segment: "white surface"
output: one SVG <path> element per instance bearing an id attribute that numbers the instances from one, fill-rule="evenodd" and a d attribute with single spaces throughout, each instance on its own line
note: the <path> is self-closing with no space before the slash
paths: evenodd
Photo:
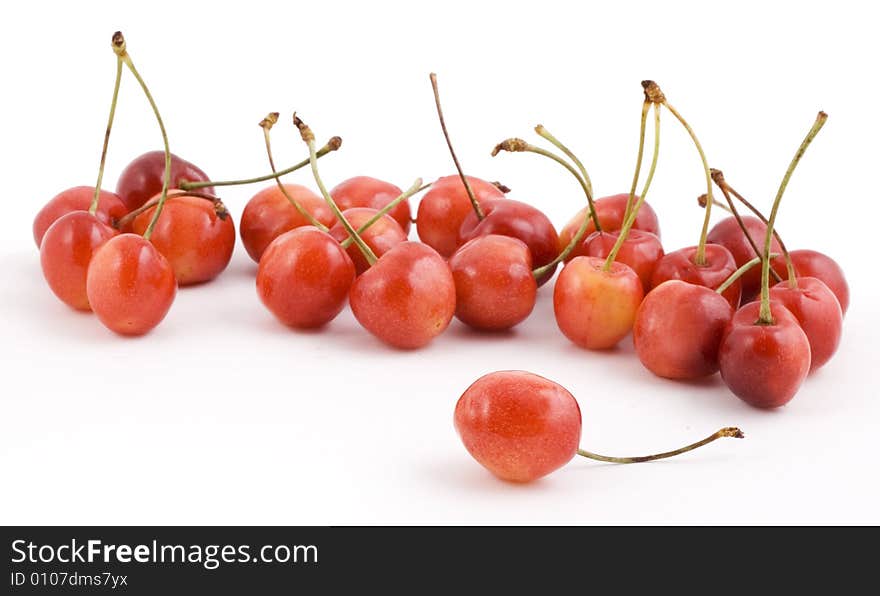
<path id="1" fill-rule="evenodd" d="M 0 400 L 0 523 L 344 524 L 351 523 L 880 523 L 876 425 L 880 410 L 875 390 L 878 286 L 874 256 L 877 78 L 868 62 L 876 53 L 872 20 L 860 3 L 776 5 L 743 3 L 713 13 L 704 3 L 603 4 L 585 11 L 573 3 L 302 3 L 206 5 L 202 12 L 178 3 L 21 4 L 1 24 L 4 197 L 0 227 L 2 396 Z M 785 408 L 771 413 L 752 409 L 733 397 L 717 379 L 684 385 L 655 379 L 640 366 L 628 341 L 615 353 L 591 353 L 572 347 L 556 329 L 547 286 L 532 317 L 509 336 L 472 334 L 457 322 L 427 349 L 407 354 L 386 349 L 359 327 L 347 310 L 322 333 L 295 333 L 278 325 L 255 297 L 252 265 L 239 244 L 229 270 L 215 283 L 181 291 L 164 324 L 140 340 L 116 338 L 91 316 L 69 312 L 45 288 L 30 230 L 33 215 L 52 195 L 69 186 L 94 182 L 115 63 L 108 43 L 115 28 L 124 30 L 131 53 L 164 112 L 173 150 L 220 179 L 266 172 L 258 122 L 270 110 L 299 111 L 321 139 L 340 133 L 344 150 L 320 163 L 329 182 L 364 173 L 407 185 L 418 175 L 428 180 L 453 172 L 434 114 L 427 74 L 436 69 L 453 138 L 468 173 L 508 183 L 514 197 L 541 205 L 560 228 L 583 201 L 574 181 L 557 166 L 530 155 L 487 156 L 493 144 L 510 135 L 534 139 L 530 128 L 540 121 L 582 155 L 599 196 L 627 190 L 635 157 L 642 78 L 654 78 L 698 132 L 713 166 L 723 168 L 732 184 L 766 208 L 789 160 L 820 107 L 831 116 L 790 185 L 778 222 L 791 248 L 812 247 L 839 258 L 849 277 L 853 299 L 839 353 Z M 576 394 L 584 415 L 583 446 L 610 454 L 637 454 L 677 447 L 727 425 L 742 426 L 749 438 L 723 441 L 672 462 L 620 467 L 578 460 L 535 485 L 515 486 L 497 481 L 469 458 L 452 428 L 452 410 L 460 393 L 484 372 L 521 368 L 553 378 Z M 659 212 L 667 250 L 696 243 L 702 212 L 693 204 L 704 188 L 696 154 L 682 130 L 665 114 L 662 154 L 650 201 Z M 131 76 L 125 78 L 104 186 L 112 189 L 119 171 L 134 156 L 159 146 L 158 132 Z M 274 129 L 279 163 L 299 161 L 305 151 L 290 127 Z M 237 218 L 254 188 L 238 188 L 222 194 Z M 311 183 L 305 170 L 290 180 Z"/>

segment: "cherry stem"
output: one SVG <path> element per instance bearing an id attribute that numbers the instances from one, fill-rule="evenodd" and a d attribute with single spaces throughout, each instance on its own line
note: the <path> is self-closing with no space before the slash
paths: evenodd
<path id="1" fill-rule="evenodd" d="M 468 180 L 464 173 L 454 150 L 446 125 L 441 105 L 436 73 L 430 73 L 430 79 L 433 91 L 435 103 L 440 124 L 444 136 L 450 153 L 457 171 L 462 181 L 471 204 L 478 220 L 484 219 L 485 215 L 477 200 Z"/>
<path id="2" fill-rule="evenodd" d="M 817 115 L 816 120 L 799 147 L 788 167 L 775 197 L 767 225 L 764 248 L 764 258 L 762 266 L 761 303 L 757 324 L 772 325 L 774 322 L 770 308 L 769 287 L 770 251 L 776 219 L 782 196 L 796 167 L 810 144 L 824 125 L 828 117 L 825 112 L 820 111 Z"/>
<path id="3" fill-rule="evenodd" d="M 551 159 L 566 168 L 578 181 L 586 197 L 589 208 L 589 219 L 592 220 L 597 231 L 602 229 L 594 208 L 591 186 L 587 182 L 574 167 L 557 154 L 540 147 L 535 146 L 520 138 L 509 138 L 496 145 L 491 154 L 493 157 L 498 155 L 501 151 L 514 152 L 531 152 Z M 584 224 L 582 229 L 586 230 L 586 224 Z"/>
<path id="4" fill-rule="evenodd" d="M 290 195 L 279 177 L 275 177 L 275 181 L 280 191 L 292 206 L 313 226 L 325 232 L 329 231 L 329 228 L 320 222 L 297 201 Z M 279 116 L 279 112 L 270 112 L 264 119 L 260 121 L 259 125 L 263 129 L 264 139 L 268 159 L 272 172 L 276 174 L 276 167 L 274 161 L 271 145 L 270 134 L 271 129 L 277 121 Z"/>
<path id="5" fill-rule="evenodd" d="M 155 101 L 146 84 L 134 65 L 127 51 L 125 41 L 122 33 L 117 31 L 114 35 L 112 45 L 114 51 L 120 60 L 124 62 L 141 87 L 151 107 L 159 126 L 163 141 L 165 157 L 165 161 L 162 190 L 154 215 L 143 235 L 146 240 L 150 238 L 167 199 L 171 170 L 171 156 L 166 129 Z"/>
<path id="6" fill-rule="evenodd" d="M 317 165 L 317 157 L 313 132 L 294 112 L 293 119 L 294 125 L 299 129 L 302 139 L 307 145 L 309 150 L 311 170 L 316 183 L 324 199 L 348 234 L 361 251 L 369 265 L 373 265 L 378 259 L 374 253 L 347 220 L 332 197 L 327 190 L 320 176 Z"/>
<path id="7" fill-rule="evenodd" d="M 719 430 L 708 437 L 697 442 L 675 450 L 646 456 L 624 457 L 611 457 L 597 454 L 580 449 L 577 450 L 578 455 L 598 461 L 623 464 L 640 463 L 673 457 L 693 450 L 715 441 L 721 438 L 736 438 L 741 439 L 745 437 L 744 433 L 738 428 L 734 427 L 727 427 Z"/>
<path id="8" fill-rule="evenodd" d="M 631 186 L 631 190 L 627 202 L 623 220 L 624 222 L 628 218 L 633 207 L 635 194 L 640 173 L 643 157 L 644 145 L 646 133 L 647 116 L 651 103 L 646 97 L 643 103 L 640 124 L 640 138 L 635 172 Z"/>
<path id="9" fill-rule="evenodd" d="M 722 294 L 741 277 L 747 272 L 755 266 L 763 262 L 763 257 L 758 256 L 745 263 L 735 271 L 715 290 L 718 294 Z M 772 253 L 770 258 L 775 258 L 779 256 L 778 253 Z"/>
<path id="10" fill-rule="evenodd" d="M 737 210 L 729 196 L 731 194 L 754 214 L 761 221 L 766 225 L 768 224 L 767 218 L 750 202 L 727 183 L 722 173 L 717 170 L 713 170 L 713 179 L 719 187 L 730 205 L 730 210 L 737 217 Z M 793 288 L 797 288 L 797 283 L 793 263 L 791 259 L 790 254 L 777 229 L 774 228 L 773 234 L 779 244 L 785 258 L 789 284 Z M 742 223 L 741 228 L 758 255 L 763 254 L 756 246 L 754 241 Z M 777 282 L 782 281 L 782 279 L 776 271 L 771 268 L 771 274 Z"/>
<path id="11" fill-rule="evenodd" d="M 179 190 L 169 192 L 167 198 L 171 199 L 186 196 L 201 198 L 212 202 L 215 206 L 215 210 L 220 207 L 224 215 L 219 214 L 223 220 L 228 213 L 220 198 L 214 195 L 197 191 L 185 191 Z M 138 216 L 159 204 L 159 199 L 153 198 L 143 205 L 129 212 L 124 216 L 118 219 L 113 222 L 113 227 L 117 229 L 123 229 Z"/>
<path id="12" fill-rule="evenodd" d="M 602 269 L 606 272 L 610 270 L 634 223 L 641 207 L 644 203 L 655 173 L 659 154 L 660 134 L 660 103 L 654 103 L 654 144 L 651 164 L 645 182 L 643 189 L 638 200 L 624 222 L 617 239 L 606 260 Z M 635 174 L 636 180 L 639 175 L 638 169 Z"/>
<path id="13" fill-rule="evenodd" d="M 123 61 L 117 56 L 115 81 L 109 115 L 104 137 L 97 181 L 93 198 L 88 211 L 91 215 L 95 215 L 98 209 L 104 171 L 110 136 L 115 114 L 120 86 L 123 65 Z"/>
<path id="14" fill-rule="evenodd" d="M 537 134 L 552 144 L 566 155 L 577 167 L 589 191 L 589 196 L 592 197 L 593 191 L 591 179 L 580 159 L 566 146 L 562 143 L 542 125 L 538 124 L 534 129 Z M 591 209 L 593 207 L 591 202 Z"/>
<path id="15" fill-rule="evenodd" d="M 407 190 L 386 205 L 381 209 L 362 225 L 357 230 L 358 234 L 362 234 L 391 211 L 400 203 L 421 191 L 429 188 L 432 184 L 423 184 L 422 178 L 418 178 L 414 182 Z M 343 248 L 347 248 L 353 241 L 351 236 L 343 240 L 340 244 Z"/>

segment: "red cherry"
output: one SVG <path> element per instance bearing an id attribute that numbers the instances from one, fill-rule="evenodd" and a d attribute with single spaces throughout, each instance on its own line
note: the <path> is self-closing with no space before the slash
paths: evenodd
<path id="1" fill-rule="evenodd" d="M 417 213 L 417 230 L 420 240 L 433 248 L 444 257 L 450 257 L 460 245 L 459 240 L 459 232 L 466 217 L 474 211 L 461 178 L 457 174 L 440 178 L 434 182 L 419 202 Z M 481 206 L 486 201 L 493 199 L 503 199 L 504 195 L 498 188 L 489 182 L 468 175 L 467 179 L 477 201 Z"/>
<path id="2" fill-rule="evenodd" d="M 455 286 L 452 274 L 446 261 L 434 250 L 426 245 L 408 241 L 398 244 L 386 253 L 372 266 L 355 280 L 350 293 L 350 302 L 353 313 L 362 326 L 382 341 L 396 348 L 412 349 L 424 346 L 447 328 L 455 311 Z"/>
<path id="3" fill-rule="evenodd" d="M 746 238 L 734 217 L 728 217 L 718 222 L 709 232 L 707 238 L 708 243 L 723 245 L 731 253 L 737 266 L 740 267 L 757 256 L 753 248 Z M 753 267 L 740 278 L 743 303 L 750 301 L 755 297 L 760 290 L 761 278 L 761 267 Z M 763 250 L 764 241 L 766 234 L 766 225 L 758 219 L 750 216 L 743 216 L 742 220 L 750 235 L 760 250 Z M 782 253 L 781 248 L 774 237 L 771 244 L 771 253 Z M 780 258 L 774 260 L 772 264 L 775 270 L 779 270 L 779 263 L 784 270 L 784 264 Z"/>
<path id="4" fill-rule="evenodd" d="M 38 249 L 47 230 L 57 219 L 68 213 L 75 211 L 88 211 L 94 196 L 94 187 L 82 186 L 76 186 L 63 191 L 51 199 L 37 214 L 33 223 L 33 235 Z M 114 222 L 125 215 L 128 210 L 118 195 L 109 191 L 101 190 L 96 215 L 99 221 L 112 226 Z"/>
<path id="5" fill-rule="evenodd" d="M 558 237 L 555 229 L 547 216 L 533 206 L 518 201 L 508 200 L 495 200 L 489 199 L 481 204 L 485 217 L 480 221 L 474 212 L 469 213 L 463 221 L 459 233 L 459 246 L 476 237 L 492 234 L 508 236 L 519 239 L 529 247 L 534 267 L 538 268 L 553 261 L 558 254 Z M 549 280 L 555 271 L 555 267 L 541 276 L 537 281 L 539 286 Z"/>
<path id="6" fill-rule="evenodd" d="M 793 398 L 809 372 L 811 357 L 809 340 L 799 324 L 797 318 L 778 301 L 770 300 L 770 307 L 774 323 L 770 324 L 758 324 L 760 302 L 747 303 L 735 313 L 721 343 L 719 351 L 719 362 L 722 378 L 734 394 L 751 405 L 761 408 L 775 408 L 786 404 Z"/>
<path id="7" fill-rule="evenodd" d="M 581 431 L 581 415 L 578 404 L 570 392 L 560 385 L 537 375 L 521 371 L 502 371 L 488 374 L 480 378 L 465 391 L 457 402 L 454 415 L 454 425 L 468 452 L 481 464 L 500 479 L 516 482 L 529 482 L 548 474 L 569 462 L 577 452 Z"/>
<path id="8" fill-rule="evenodd" d="M 242 214 L 240 222 L 240 233 L 242 241 L 249 255 L 255 262 L 259 262 L 264 250 L 275 238 L 288 231 L 301 226 L 312 225 L 290 202 L 275 184 L 260 191 L 249 200 Z M 292 184 L 284 184 L 285 191 L 320 223 L 328 227 L 333 225 L 335 218 L 332 212 L 323 199 L 304 186 Z"/>
<path id="9" fill-rule="evenodd" d="M 66 304 L 78 310 L 91 310 L 86 290 L 86 281 L 89 264 L 95 252 L 106 242 L 117 234 L 115 230 L 86 211 L 76 210 L 61 216 L 45 231 L 40 248 L 41 267 L 45 278 L 51 290 Z"/>
<path id="10" fill-rule="evenodd" d="M 152 197 L 162 191 L 165 173 L 165 151 L 152 151 L 143 154 L 130 162 L 122 172 L 117 183 L 116 192 L 125 204 L 128 210 L 131 211 L 143 205 Z M 201 182 L 210 180 L 208 176 L 199 168 L 186 160 L 171 153 L 171 167 L 169 188 L 178 188 L 182 182 Z M 214 194 L 216 189 L 212 186 L 200 189 L 205 193 Z"/>
<path id="11" fill-rule="evenodd" d="M 653 273 L 658 262 L 665 254 L 662 245 L 657 235 L 632 228 L 623 242 L 615 260 L 630 266 L 637 274 L 645 291 L 651 288 L 651 281 Z M 604 259 L 610 254 L 619 237 L 619 232 L 608 232 L 604 231 L 591 234 L 583 244 L 588 256 Z"/>
<path id="12" fill-rule="evenodd" d="M 849 295 L 849 288 L 843 271 L 836 261 L 820 252 L 806 249 L 802 249 L 789 252 L 798 276 L 818 278 L 834 293 L 837 298 L 844 316 L 848 308 L 850 300 Z M 781 273 L 781 277 L 785 278 L 786 274 Z"/>
<path id="13" fill-rule="evenodd" d="M 796 317 L 810 344 L 811 361 L 810 372 L 815 371 L 830 360 L 837 349 L 841 338 L 843 315 L 838 301 L 833 292 L 821 280 L 811 277 L 796 277 L 797 287 L 792 288 L 787 280 L 775 285 L 770 291 L 770 298 L 779 302 Z"/>
<path id="14" fill-rule="evenodd" d="M 386 214 L 364 231 L 360 233 L 361 237 L 378 258 L 393 247 L 407 239 L 406 234 L 394 218 Z M 343 214 L 353 228 L 359 229 L 378 213 L 377 209 L 362 207 L 346 209 Z M 353 242 L 347 246 L 346 251 L 353 262 L 358 276 L 367 270 L 370 266 L 360 249 Z M 337 221 L 330 230 L 330 234 L 340 243 L 348 240 L 349 236 L 342 224 Z"/>
<path id="15" fill-rule="evenodd" d="M 469 326 L 483 330 L 500 330 L 509 329 L 527 318 L 535 306 L 537 285 L 532 269 L 532 257 L 528 248 L 522 241 L 511 237 L 491 234 L 472 239 L 457 250 L 449 261 L 455 283 L 456 297 L 456 317 Z"/>
<path id="16" fill-rule="evenodd" d="M 171 264 L 179 285 L 188 285 L 206 282 L 213 279 L 225 269 L 230 261 L 235 243 L 235 232 L 233 218 L 224 210 L 219 214 L 213 201 L 191 196 L 175 196 L 167 200 L 149 240 Z M 132 222 L 132 232 L 143 236 L 156 211 L 154 207 L 138 215 Z"/>
<path id="17" fill-rule="evenodd" d="M 724 296 L 704 286 L 677 280 L 670 280 L 659 285 L 648 293 L 638 309 L 633 329 L 633 340 L 636 353 L 644 366 L 658 376 L 673 379 L 693 379 L 713 374 L 719 370 L 718 351 L 722 337 L 734 314 L 733 308 Z"/>
<path id="18" fill-rule="evenodd" d="M 127 233 L 113 237 L 96 251 L 88 268 L 86 289 L 89 301 L 100 321 L 111 330 L 121 335 L 143 335 L 158 325 L 168 312 L 176 294 L 177 285 L 172 266 L 153 244 L 139 235 Z"/>
<path id="19" fill-rule="evenodd" d="M 575 344 L 588 349 L 605 349 L 613 347 L 631 331 L 637 310 L 644 296 L 642 285 L 636 273 L 627 265 L 617 261 L 613 262 L 609 270 L 605 271 L 605 259 L 590 257 L 577 257 L 563 267 L 554 287 L 554 311 L 559 329 Z"/>
<path id="20" fill-rule="evenodd" d="M 621 230 L 629 194 L 625 193 L 600 198 L 594 201 L 594 207 L 603 231 L 608 232 L 615 232 Z M 655 212 L 648 203 L 644 202 L 639 210 L 633 225 L 633 229 L 649 232 L 660 238 L 659 222 Z M 576 234 L 584 219 L 589 216 L 589 207 L 585 207 L 573 216 L 559 233 L 559 253 L 563 250 Z M 586 241 L 592 233 L 596 231 L 594 224 L 591 220 L 583 237 L 585 239 L 566 257 L 566 262 L 577 256 L 590 256 L 586 249 Z M 639 200 L 637 195 L 634 200 Z"/>
<path id="21" fill-rule="evenodd" d="M 263 303 L 278 320 L 289 326 L 302 329 L 317 328 L 333 320 L 342 310 L 355 276 L 355 269 L 351 259 L 331 235 L 312 226 L 301 226 L 285 233 L 274 240 L 265 251 L 259 263 L 256 281 L 257 291 Z"/>
<path id="22" fill-rule="evenodd" d="M 341 210 L 363 207 L 379 210 L 383 208 L 403 193 L 401 189 L 395 185 L 375 178 L 364 176 L 359 176 L 345 180 L 330 190 L 330 194 Z M 408 234 L 411 224 L 411 212 L 408 200 L 404 200 L 390 211 L 389 215 L 397 221 L 404 233 Z"/>
<path id="23" fill-rule="evenodd" d="M 658 262 L 654 270 L 649 287 L 655 288 L 669 280 L 680 280 L 713 290 L 721 286 L 738 268 L 734 257 L 724 246 L 715 244 L 706 244 L 705 249 L 706 265 L 696 265 L 695 258 L 697 250 L 696 246 L 684 248 L 664 255 Z M 738 278 L 721 294 L 730 304 L 735 309 L 740 305 L 741 289 L 741 284 Z"/>

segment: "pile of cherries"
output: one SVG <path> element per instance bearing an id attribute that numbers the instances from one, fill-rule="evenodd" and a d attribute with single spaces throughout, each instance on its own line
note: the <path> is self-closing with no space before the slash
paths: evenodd
<path id="1" fill-rule="evenodd" d="M 219 187 L 265 182 L 269 184 L 250 199 L 241 216 L 238 233 L 249 256 L 257 263 L 256 286 L 260 301 L 282 323 L 294 329 L 315 329 L 330 323 L 348 303 L 357 321 L 382 342 L 399 349 L 419 349 L 441 335 L 454 317 L 478 331 L 508 330 L 525 320 L 535 307 L 537 293 L 562 264 L 553 288 L 554 313 L 559 330 L 572 342 L 588 350 L 612 349 L 631 333 L 638 359 L 655 375 L 672 379 L 694 379 L 719 373 L 734 394 L 756 407 L 773 408 L 791 401 L 808 374 L 828 362 L 838 347 L 850 294 L 842 270 L 832 258 L 812 250 L 788 251 L 774 227 L 780 200 L 798 161 L 826 119 L 821 112 L 788 168 L 767 217 L 732 188 L 719 170 L 711 169 L 694 131 L 654 82 L 645 80 L 637 164 L 629 192 L 593 200 L 592 181 L 579 158 L 540 124 L 535 130 L 555 151 L 513 137 L 500 142 L 493 152 L 528 152 L 553 160 L 573 175 L 585 197 L 585 205 L 558 233 L 547 216 L 534 206 L 507 198 L 504 185 L 464 175 L 452 146 L 443 115 L 435 75 L 431 75 L 437 114 L 457 172 L 425 186 L 418 178 L 408 189 L 360 175 L 327 189 L 319 173 L 318 160 L 341 147 L 341 138 L 333 137 L 318 149 L 313 131 L 294 113 L 293 122 L 308 151 L 308 158 L 281 171 L 275 168 L 269 133 L 280 117 L 273 112 L 260 122 L 271 172 L 254 178 L 214 181 L 196 166 L 170 152 L 167 134 L 155 101 L 129 56 L 123 36 L 117 32 L 111 43 L 117 59 L 116 78 L 96 186 L 76 186 L 57 195 L 36 215 L 33 228 L 45 279 L 58 298 L 74 309 L 92 311 L 105 326 L 122 335 L 142 335 L 158 325 L 171 307 L 178 285 L 204 284 L 218 276 L 229 264 L 236 240 L 233 218 L 216 194 Z M 579 450 L 580 412 L 570 392 L 550 381 L 522 371 L 488 374 L 469 388 L 456 406 L 455 424 L 469 452 L 494 473 L 507 480 L 528 481 L 554 470 L 578 454 L 604 461 L 629 462 L 668 457 L 724 436 L 743 436 L 739 429 L 724 429 L 703 441 L 674 452 L 638 458 L 610 458 Z M 662 107 L 684 127 L 700 156 L 707 191 L 699 199 L 706 212 L 697 245 L 665 253 L 656 212 L 645 202 L 657 165 Z M 165 148 L 139 156 L 126 167 L 112 192 L 100 188 L 123 67 L 137 79 L 157 119 Z M 639 194 L 648 116 L 653 109 L 653 157 Z M 318 191 L 280 181 L 283 176 L 309 166 Z M 712 206 L 726 209 L 732 214 L 709 229 Z M 408 200 L 423 191 L 414 220 Z M 412 222 L 421 242 L 408 240 Z M 754 214 L 741 217 L 737 203 Z M 720 189 L 724 202 L 715 199 L 714 188 Z"/>

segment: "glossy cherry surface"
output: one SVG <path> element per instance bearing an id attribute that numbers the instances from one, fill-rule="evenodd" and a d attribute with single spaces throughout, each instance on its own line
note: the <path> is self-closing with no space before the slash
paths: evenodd
<path id="1" fill-rule="evenodd" d="M 828 362 L 837 350 L 841 339 L 843 316 L 838 299 L 823 281 L 813 277 L 796 277 L 797 287 L 791 287 L 786 279 L 770 289 L 770 297 L 784 305 L 796 318 L 810 343 L 811 359 L 811 373 Z"/>
<path id="2" fill-rule="evenodd" d="M 33 224 L 33 234 L 36 245 L 39 249 L 46 230 L 60 217 L 74 211 L 88 211 L 94 196 L 94 187 L 82 186 L 76 186 L 63 191 L 51 199 L 36 215 Z M 118 195 L 109 191 L 101 190 L 96 215 L 99 221 L 110 226 L 129 211 Z"/>
<path id="3" fill-rule="evenodd" d="M 398 244 L 407 240 L 406 234 L 394 218 L 386 214 L 364 231 L 359 234 L 363 240 L 378 258 Z M 348 222 L 357 230 L 367 223 L 378 213 L 377 209 L 361 207 L 346 209 L 343 213 Z M 369 268 L 368 262 L 356 244 L 352 243 L 345 249 L 355 265 L 357 275 L 361 274 Z M 330 230 L 330 234 L 339 242 L 346 240 L 349 236 L 342 224 L 337 221 Z"/>
<path id="4" fill-rule="evenodd" d="M 798 276 L 813 277 L 821 280 L 834 293 L 838 300 L 844 316 L 850 304 L 850 290 L 842 269 L 834 259 L 820 252 L 806 249 L 800 249 L 789 252 Z M 781 276 L 785 279 L 786 274 L 781 272 Z"/>
<path id="5" fill-rule="evenodd" d="M 658 237 L 652 233 L 639 230 L 631 229 L 623 242 L 615 260 L 630 266 L 637 274 L 646 293 L 651 287 L 652 277 L 657 264 L 664 255 L 663 247 Z M 604 232 L 595 232 L 583 243 L 587 256 L 606 259 L 619 239 L 619 232 Z"/>
<path id="6" fill-rule="evenodd" d="M 721 286 L 738 268 L 734 257 L 724 246 L 715 244 L 706 244 L 705 249 L 706 264 L 697 265 L 695 260 L 697 249 L 696 245 L 665 254 L 658 262 L 654 270 L 649 287 L 654 288 L 669 280 L 679 280 L 714 290 Z M 741 283 L 737 278 L 722 294 L 734 310 L 740 306 L 741 291 Z"/>
<path id="7" fill-rule="evenodd" d="M 719 221 L 709 232 L 706 240 L 710 243 L 722 245 L 729 251 L 734 258 L 738 268 L 758 256 L 739 226 L 735 218 L 731 216 Z M 752 300 L 759 293 L 761 280 L 761 267 L 757 265 L 744 274 L 740 279 L 742 298 L 744 303 Z M 743 216 L 743 223 L 759 250 L 763 250 L 766 233 L 766 225 L 756 217 Z M 784 263 L 780 257 L 771 262 L 775 271 L 785 270 Z M 782 254 L 781 248 L 774 237 L 771 244 L 770 252 Z"/>
<path id="8" fill-rule="evenodd" d="M 362 207 L 380 210 L 403 193 L 401 189 L 395 185 L 378 179 L 366 176 L 357 176 L 344 181 L 330 190 L 330 194 L 341 210 L 345 211 L 349 209 Z M 409 232 L 411 224 L 411 210 L 408 200 L 403 200 L 388 213 L 399 225 L 405 234 Z"/>
<path id="9" fill-rule="evenodd" d="M 594 207 L 603 231 L 608 232 L 616 232 L 622 228 L 624 215 L 629 197 L 628 193 L 599 198 L 594 201 Z M 659 223 L 656 213 L 646 201 L 640 208 L 633 225 L 633 229 L 651 233 L 660 238 L 660 230 Z M 563 250 L 577 233 L 585 217 L 589 217 L 589 209 L 585 206 L 563 227 L 559 234 L 559 253 Z M 586 249 L 586 241 L 592 233 L 596 231 L 594 223 L 590 221 L 582 240 L 569 255 L 566 261 L 578 256 L 590 256 Z M 634 200 L 639 200 L 637 195 Z"/>
<path id="10" fill-rule="evenodd" d="M 165 153 L 161 151 L 151 151 L 141 155 L 130 162 L 122 172 L 117 183 L 116 192 L 126 206 L 129 211 L 133 210 L 143 205 L 152 197 L 161 192 L 164 180 L 165 170 Z M 169 188 L 177 188 L 183 182 L 201 182 L 211 180 L 202 170 L 190 162 L 171 153 L 171 167 Z M 210 195 L 215 193 L 215 187 L 206 187 L 199 190 Z"/>

